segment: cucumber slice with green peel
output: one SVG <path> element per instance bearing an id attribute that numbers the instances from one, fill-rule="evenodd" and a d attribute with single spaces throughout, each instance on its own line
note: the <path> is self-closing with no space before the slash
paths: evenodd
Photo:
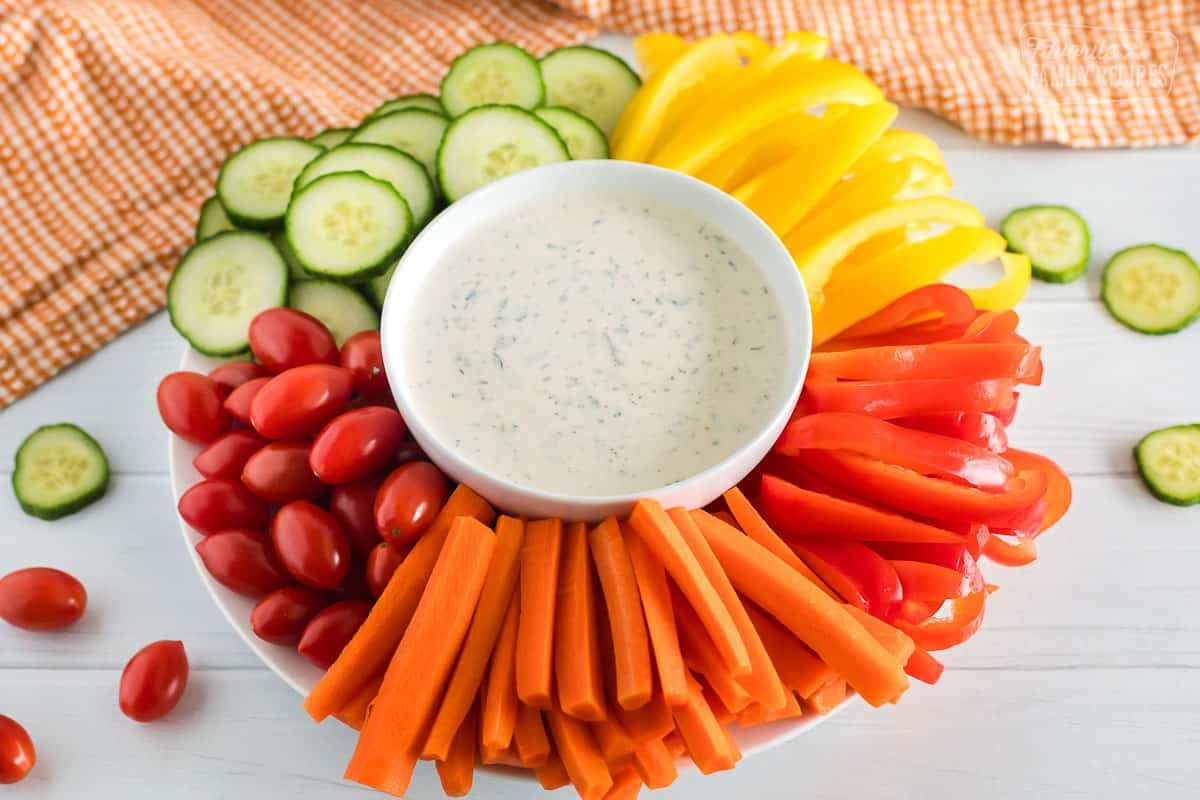
<path id="1" fill-rule="evenodd" d="M 284 231 L 276 231 L 270 234 L 272 241 L 287 265 L 289 276 L 292 281 L 308 279 L 312 277 L 299 262 L 291 248 Z"/>
<path id="2" fill-rule="evenodd" d="M 382 274 L 373 278 L 366 284 L 364 288 L 367 294 L 378 309 L 382 309 L 386 295 L 387 290 L 397 265 L 394 265 Z"/>
<path id="3" fill-rule="evenodd" d="M 321 321 L 332 333 L 339 348 L 351 335 L 366 330 L 379 330 L 379 315 L 367 300 L 353 287 L 325 280 L 305 280 L 293 284 L 289 293 L 288 306 L 309 314 Z"/>
<path id="4" fill-rule="evenodd" d="M 542 58 L 540 64 L 546 88 L 546 105 L 566 107 L 589 118 L 607 135 L 611 133 L 626 106 L 640 87 L 641 80 L 630 66 L 614 54 L 586 45 L 577 45 L 556 49 Z"/>
<path id="5" fill-rule="evenodd" d="M 296 189 L 302 188 L 317 178 L 331 173 L 361 171 L 374 178 L 390 183 L 408 204 L 415 225 L 420 228 L 433 216 L 436 198 L 436 190 L 432 180 L 423 165 L 409 154 L 386 145 L 350 142 L 331 149 L 308 164 L 296 179 Z"/>
<path id="6" fill-rule="evenodd" d="M 445 115 L 445 110 L 437 96 L 425 93 L 416 93 L 402 96 L 386 101 L 370 113 L 366 119 L 372 119 L 392 112 L 409 108 L 418 108 Z"/>
<path id="7" fill-rule="evenodd" d="M 604 134 L 595 123 L 583 115 L 564 107 L 546 107 L 533 110 L 534 114 L 552 126 L 566 145 L 572 160 L 597 159 L 609 159 L 609 149 L 607 139 Z"/>
<path id="8" fill-rule="evenodd" d="M 220 170 L 217 181 L 217 195 L 230 220 L 240 228 L 269 229 L 280 225 L 287 208 L 295 179 L 307 163 L 322 153 L 324 148 L 303 139 L 279 137 L 259 140 L 240 149 L 227 158 Z"/>
<path id="9" fill-rule="evenodd" d="M 444 196 L 452 202 L 495 180 L 529 168 L 570 160 L 566 145 L 551 126 L 532 113 L 516 106 L 497 106 L 476 107 L 454 120 L 447 130 L 438 153 L 438 177 Z"/>
<path id="10" fill-rule="evenodd" d="M 226 214 L 217 197 L 213 196 L 206 200 L 201 206 L 195 232 L 195 241 L 199 242 L 221 232 L 237 230 L 237 228 Z"/>
<path id="11" fill-rule="evenodd" d="M 1114 255 L 1105 266 L 1102 284 L 1101 297 L 1112 315 L 1126 326 L 1142 333 L 1159 335 L 1173 333 L 1183 329 L 1200 317 L 1200 268 L 1187 253 L 1155 244 L 1144 244 L 1127 248 Z"/>
<path id="12" fill-rule="evenodd" d="M 248 349 L 248 330 L 251 320 L 264 309 L 285 305 L 287 299 L 288 267 L 283 257 L 266 234 L 248 231 L 232 231 L 218 234 L 195 245 L 187 251 L 173 273 L 167 287 L 167 308 L 172 325 L 198 352 L 215 356 L 233 355 Z"/>
<path id="13" fill-rule="evenodd" d="M 309 138 L 310 142 L 327 149 L 330 149 L 344 143 L 354 133 L 354 128 L 329 128 Z"/>
<path id="14" fill-rule="evenodd" d="M 430 175 L 434 174 L 437 150 L 448 123 L 445 116 L 425 109 L 409 108 L 368 119 L 350 136 L 349 142 L 372 143 L 386 145 L 410 154 L 425 166 Z"/>
<path id="15" fill-rule="evenodd" d="M 105 494 L 109 479 L 109 465 L 106 455 L 97 441 L 82 429 L 70 422 L 39 427 L 23 441 L 16 453 L 12 484 L 18 503 L 27 514 L 46 520 L 53 520 L 77 512 Z"/>
<path id="16" fill-rule="evenodd" d="M 1200 504 L 1200 423 L 1169 427 L 1152 432 L 1144 437 L 1135 447 L 1135 456 L 1140 474 L 1150 491 L 1159 499 L 1165 502 L 1183 506 Z"/>
<path id="17" fill-rule="evenodd" d="M 545 99 L 545 88 L 538 61 L 522 48 L 509 42 L 494 42 L 475 46 L 463 53 L 454 60 L 441 82 L 441 103 L 450 117 L 456 117 L 475 107 L 498 104 L 511 105 L 532 109 L 543 104 Z"/>
<path id="18" fill-rule="evenodd" d="M 1064 206 L 1039 205 L 1020 208 L 1009 213 L 1002 223 L 1001 230 L 1011 251 L 1029 256 L 1034 277 L 1047 282 L 1066 283 L 1076 280 L 1086 271 L 1090 257 L 1090 235 L 1086 222 L 1073 210 Z"/>

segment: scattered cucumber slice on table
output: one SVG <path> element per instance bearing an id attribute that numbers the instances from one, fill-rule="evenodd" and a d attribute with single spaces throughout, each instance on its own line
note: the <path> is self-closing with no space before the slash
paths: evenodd
<path id="1" fill-rule="evenodd" d="M 1141 476 L 1149 489 L 1159 500 L 1181 506 L 1200 504 L 1200 423 L 1169 427 L 1152 432 L 1143 438 L 1135 447 L 1135 456 Z"/>
<path id="2" fill-rule="evenodd" d="M 476 46 L 466 51 L 453 61 L 441 82 L 441 102 L 449 116 L 456 117 L 475 107 L 498 104 L 512 105 L 532 109 L 544 103 L 545 87 L 538 61 L 517 45 L 506 42 L 494 42 Z"/>
<path id="3" fill-rule="evenodd" d="M 68 423 L 41 426 L 27 437 L 16 452 L 12 481 L 14 492 L 21 507 L 27 514 L 47 520 L 53 520 L 76 512 L 98 499 L 105 493 L 109 478 L 109 465 L 106 455 L 97 441 L 78 426 Z"/>
<path id="4" fill-rule="evenodd" d="M 386 145 L 350 142 L 331 149 L 308 164 L 296 179 L 296 189 L 302 188 L 317 178 L 331 173 L 361 171 L 374 178 L 390 183 L 408 204 L 415 225 L 420 228 L 432 217 L 436 199 L 436 190 L 428 173 L 421 163 L 409 154 Z"/>
<path id="5" fill-rule="evenodd" d="M 433 175 L 435 169 L 437 149 L 448 124 L 446 118 L 441 114 L 418 108 L 407 108 L 374 118 L 370 118 L 357 129 L 348 141 L 387 145 L 412 155 Z"/>
<path id="6" fill-rule="evenodd" d="M 195 241 L 199 242 L 218 233 L 237 229 L 225 212 L 217 197 L 213 196 L 206 200 L 201 206 L 195 232 Z"/>
<path id="7" fill-rule="evenodd" d="M 287 299 L 288 267 L 283 257 L 265 234 L 248 231 L 231 231 L 218 234 L 197 244 L 187 251 L 172 275 L 167 287 L 167 306 L 171 323 L 195 349 L 208 355 L 220 356 L 238 354 L 248 348 L 248 325 L 258 313 L 269 308 L 284 305 Z"/>
<path id="8" fill-rule="evenodd" d="M 310 142 L 327 149 L 335 147 L 345 142 L 354 132 L 354 128 L 329 128 L 309 138 Z"/>
<path id="9" fill-rule="evenodd" d="M 546 107 L 533 110 L 534 114 L 552 126 L 566 145 L 572 160 L 595 159 L 605 159 L 609 157 L 609 149 L 607 140 L 603 132 L 588 118 L 566 107 Z"/>
<path id="10" fill-rule="evenodd" d="M 412 236 L 414 226 L 407 203 L 391 184 L 359 171 L 331 173 L 318 178 L 297 190 L 288 208 L 285 225 L 287 240 L 296 258 L 305 271 L 315 277 L 351 282 L 360 282 L 386 271 L 400 255 Z"/>
<path id="11" fill-rule="evenodd" d="M 378 313 L 355 288 L 334 282 L 322 280 L 307 280 L 294 283 L 289 293 L 288 305 L 313 316 L 325 324 L 333 335 L 339 348 L 351 335 L 366 330 L 376 330 L 380 327 Z"/>
<path id="12" fill-rule="evenodd" d="M 495 180 L 529 168 L 570 160 L 569 152 L 564 142 L 550 125 L 528 111 L 515 106 L 495 105 L 474 108 L 454 120 L 448 128 L 438 151 L 438 177 L 444 196 L 452 202 Z"/>
<path id="13" fill-rule="evenodd" d="M 1101 296 L 1110 312 L 1118 321 L 1139 332 L 1149 334 L 1167 334 L 1182 330 L 1200 316 L 1200 267 L 1185 252 L 1154 244 L 1144 244 L 1127 248 L 1114 255 L 1104 268 Z"/>
<path id="14" fill-rule="evenodd" d="M 561 47 L 541 58 L 540 65 L 546 89 L 546 105 L 567 107 L 589 118 L 607 135 L 611 133 L 626 106 L 641 85 L 640 79 L 630 66 L 615 55 L 588 45 Z"/>
<path id="15" fill-rule="evenodd" d="M 425 93 L 416 93 L 402 96 L 386 101 L 368 115 L 367 120 L 395 111 L 411 108 L 419 108 L 445 115 L 445 110 L 437 96 Z"/>
<path id="16" fill-rule="evenodd" d="M 1064 206 L 1036 205 L 1016 209 L 1008 214 L 1001 226 L 1001 232 L 1007 241 L 1011 251 L 1028 255 L 1034 277 L 1047 282 L 1066 283 L 1076 280 L 1086 271 L 1090 257 L 1090 234 L 1085 221 L 1073 210 Z"/>
<path id="17" fill-rule="evenodd" d="M 287 240 L 285 232 L 281 230 L 271 233 L 271 240 L 283 258 L 287 266 L 290 278 L 294 280 L 303 280 L 311 277 L 300 263 Z"/>
<path id="18" fill-rule="evenodd" d="M 239 228 L 270 229 L 280 224 L 286 211 L 295 179 L 306 164 L 325 151 L 320 146 L 299 138 L 287 138 L 280 137 L 260 140 L 245 146 L 228 157 L 222 166 L 217 181 L 217 195 L 228 216 Z"/>

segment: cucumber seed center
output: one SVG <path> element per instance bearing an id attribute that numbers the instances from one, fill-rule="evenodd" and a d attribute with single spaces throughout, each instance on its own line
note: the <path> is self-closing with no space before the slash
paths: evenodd
<path id="1" fill-rule="evenodd" d="M 490 179 L 495 179 L 537 166 L 538 162 L 535 156 L 523 150 L 516 144 L 511 142 L 502 144 L 490 150 L 487 154 L 483 171 L 486 177 Z"/>
<path id="2" fill-rule="evenodd" d="M 1161 311 L 1171 302 L 1181 287 L 1181 280 L 1178 275 L 1156 268 L 1154 264 L 1144 263 L 1134 265 L 1120 273 L 1120 289 L 1134 302 L 1145 306 L 1154 311 Z"/>
<path id="3" fill-rule="evenodd" d="M 52 453 L 41 453 L 34 458 L 32 466 L 32 480 L 46 491 L 56 492 L 70 489 L 78 485 L 88 467 L 88 460 L 77 453 L 60 450 Z"/>
<path id="4" fill-rule="evenodd" d="M 334 244 L 349 247 L 359 246 L 367 241 L 375 229 L 374 213 L 369 205 L 359 205 L 347 200 L 339 200 L 324 217 L 322 223 L 324 235 Z"/>
<path id="5" fill-rule="evenodd" d="M 511 81 L 509 76 L 503 68 L 496 64 L 482 65 L 468 75 L 464 84 L 464 94 L 472 104 L 478 104 L 503 101 L 510 96 Z"/>
<path id="6" fill-rule="evenodd" d="M 201 288 L 201 301 L 211 314 L 218 316 L 234 316 L 241 312 L 243 307 L 243 297 L 241 289 L 246 273 L 245 267 L 238 263 L 225 263 L 214 268 Z"/>

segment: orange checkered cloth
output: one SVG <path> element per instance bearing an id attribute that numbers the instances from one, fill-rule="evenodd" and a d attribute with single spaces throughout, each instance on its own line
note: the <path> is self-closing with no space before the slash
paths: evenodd
<path id="1" fill-rule="evenodd" d="M 691 38 L 718 30 L 748 29 L 774 39 L 789 29 L 812 29 L 830 36 L 833 56 L 860 64 L 897 103 L 932 109 L 983 140 L 1006 143 L 1046 141 L 1081 147 L 1163 145 L 1200 137 L 1199 7 L 1196 3 L 1108 0 L 588 0 L 391 0 L 0 0 L 0 408 L 163 306 L 166 278 L 191 238 L 198 207 L 211 191 L 217 166 L 228 152 L 255 138 L 278 134 L 309 135 L 325 127 L 351 125 L 388 96 L 436 89 L 438 79 L 453 56 L 481 40 L 509 39 L 537 52 L 592 37 L 602 28 L 633 33 L 667 29 Z"/>

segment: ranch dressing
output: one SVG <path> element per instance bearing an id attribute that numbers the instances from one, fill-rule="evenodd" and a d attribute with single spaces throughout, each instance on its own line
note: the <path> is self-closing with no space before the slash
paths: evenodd
<path id="1" fill-rule="evenodd" d="M 405 353 L 406 375 L 414 410 L 435 436 L 465 459 L 498 478 L 543 491 L 578 496 L 632 495 L 689 478 L 727 457 L 765 425 L 787 389 L 778 383 L 788 355 L 781 309 L 750 258 L 718 229 L 689 213 L 624 191 L 575 192 L 517 207 L 481 225 L 447 251 L 416 292 Z"/>

